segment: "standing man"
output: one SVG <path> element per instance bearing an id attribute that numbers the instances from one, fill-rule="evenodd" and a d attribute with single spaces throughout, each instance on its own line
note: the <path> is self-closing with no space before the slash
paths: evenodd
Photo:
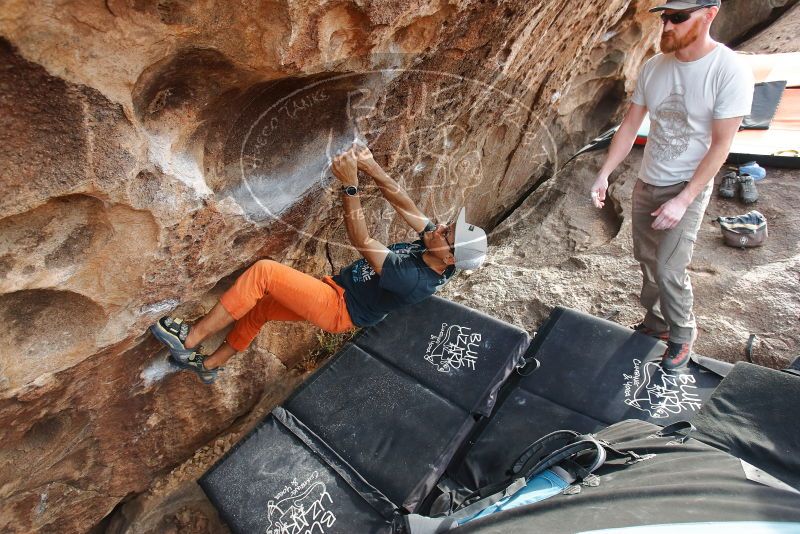
<path id="1" fill-rule="evenodd" d="M 334 159 L 332 172 L 340 182 L 345 224 L 350 242 L 363 257 L 343 269 L 335 277 L 325 276 L 320 280 L 272 260 L 260 260 L 242 273 L 211 311 L 192 326 L 180 319 L 165 316 L 151 327 L 152 334 L 170 348 L 172 362 L 198 374 L 204 383 L 213 383 L 221 366 L 237 352 L 245 350 L 268 321 L 309 321 L 328 332 L 344 332 L 356 326 L 365 327 L 379 322 L 392 310 L 422 301 L 450 280 L 456 269 L 476 269 L 484 262 L 488 241 L 483 229 L 465 222 L 465 209 L 460 210 L 457 220 L 446 225 L 435 225 L 420 211 L 405 191 L 377 164 L 367 147 L 354 146 Z M 358 168 L 372 177 L 382 194 L 420 238 L 412 243 L 396 243 L 387 247 L 370 236 L 362 209 L 357 172 Z M 199 345 L 207 337 L 227 327 L 235 323 L 221 346 L 209 356 L 199 353 Z"/>
<path id="2" fill-rule="evenodd" d="M 733 51 L 712 39 L 708 33 L 720 6 L 720 0 L 685 0 L 667 2 L 650 10 L 660 13 L 663 24 L 660 46 L 662 52 L 646 62 L 639 76 L 630 107 L 614 138 L 605 161 L 591 189 L 592 201 L 597 208 L 603 208 L 610 174 L 629 153 L 645 115 L 649 110 L 651 126 L 637 183 L 633 191 L 632 224 L 634 255 L 641 265 L 643 280 L 640 302 L 646 310 L 644 320 L 633 328 L 646 334 L 666 340 L 668 346 L 662 358 L 664 369 L 677 369 L 688 363 L 697 334 L 695 318 L 692 311 L 693 295 L 687 268 L 692 258 L 693 248 L 713 186 L 713 179 L 727 158 L 730 146 L 744 116 L 750 114 L 753 89 L 752 73 Z"/>

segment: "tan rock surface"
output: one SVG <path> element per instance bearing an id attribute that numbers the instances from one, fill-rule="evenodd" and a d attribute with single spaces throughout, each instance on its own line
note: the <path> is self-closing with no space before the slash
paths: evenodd
<path id="1" fill-rule="evenodd" d="M 8 326 L 0 336 L 0 531 L 81 532 L 89 530 L 126 497 L 160 485 L 153 480 L 175 468 L 172 490 L 200 474 L 178 467 L 236 422 L 269 409 L 302 378 L 303 357 L 315 343 L 312 327 L 280 324 L 265 330 L 250 350 L 233 361 L 219 383 L 204 389 L 192 375 L 172 372 L 146 327 L 168 311 L 193 319 L 209 308 L 240 271 L 259 257 L 271 257 L 316 275 L 335 271 L 355 256 L 345 243 L 338 196 L 324 169 L 329 155 L 361 134 L 431 215 L 445 220 L 464 202 L 478 222 L 491 226 L 554 164 L 563 143 L 581 141 L 608 124 L 642 60 L 651 52 L 657 20 L 644 12 L 650 3 L 630 0 L 525 3 L 443 2 L 261 2 L 181 1 L 36 2 L 4 0 L 0 12 L 0 314 Z M 379 239 L 400 239 L 406 232 L 383 201 L 371 198 L 367 203 Z"/>
<path id="2" fill-rule="evenodd" d="M 741 46 L 739 50 L 755 53 L 800 52 L 800 10 L 800 4 L 797 4 L 783 15 L 775 22 L 767 28 L 760 32 Z"/>
<path id="3" fill-rule="evenodd" d="M 797 3 L 797 0 L 723 0 L 721 9 L 712 27 L 711 36 L 720 42 L 738 44 L 762 28 L 768 26 L 790 8 Z"/>

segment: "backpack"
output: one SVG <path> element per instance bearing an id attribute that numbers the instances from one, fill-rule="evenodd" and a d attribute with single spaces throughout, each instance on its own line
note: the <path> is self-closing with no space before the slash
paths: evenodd
<path id="1" fill-rule="evenodd" d="M 607 442 L 592 435 L 566 430 L 560 430 L 544 436 L 527 447 L 509 468 L 506 479 L 483 487 L 465 495 L 456 489 L 442 493 L 432 505 L 430 517 L 411 514 L 402 517 L 402 524 L 395 524 L 395 532 L 406 534 L 433 534 L 445 532 L 476 518 L 484 511 L 496 505 L 498 510 L 503 510 L 502 503 L 523 490 L 533 480 L 541 476 L 547 476 L 549 470 L 555 473 L 556 477 L 564 479 L 563 492 L 578 493 L 581 485 L 592 487 L 599 485 L 599 478 L 592 474 L 604 464 L 607 459 L 624 460 L 625 465 L 631 465 L 652 458 L 653 454 L 640 455 L 632 451 L 620 451 Z M 658 436 L 668 436 L 684 428 L 684 422 L 665 428 L 658 432 Z M 560 487 L 555 493 L 561 493 Z"/>

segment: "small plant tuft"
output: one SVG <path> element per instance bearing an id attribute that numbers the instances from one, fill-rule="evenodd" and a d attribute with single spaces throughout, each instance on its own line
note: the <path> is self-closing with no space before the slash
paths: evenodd
<path id="1" fill-rule="evenodd" d="M 359 329 L 355 329 L 342 333 L 333 333 L 323 332 L 317 334 L 318 346 L 314 349 L 302 360 L 298 366 L 301 371 L 308 372 L 315 370 L 321 364 L 331 356 L 337 352 L 358 333 Z"/>

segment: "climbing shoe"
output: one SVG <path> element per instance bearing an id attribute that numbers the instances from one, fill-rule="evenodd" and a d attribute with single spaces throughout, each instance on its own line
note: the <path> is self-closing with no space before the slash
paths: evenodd
<path id="1" fill-rule="evenodd" d="M 634 331 L 639 332 L 643 334 L 663 341 L 667 341 L 669 337 L 669 331 L 657 331 L 648 327 L 642 322 L 637 324 L 632 325 L 631 327 Z"/>
<path id="2" fill-rule="evenodd" d="M 185 362 L 194 351 L 185 347 L 185 342 L 190 330 L 190 325 L 178 318 L 164 317 L 151 326 L 150 329 L 154 336 L 168 347 L 172 357 L 175 361 Z"/>
<path id="3" fill-rule="evenodd" d="M 722 180 L 719 186 L 718 192 L 720 197 L 725 198 L 734 198 L 736 193 L 738 178 L 736 172 L 732 171 L 723 175 Z"/>
<path id="4" fill-rule="evenodd" d="M 745 175 L 740 176 L 739 181 L 739 193 L 742 201 L 747 204 L 753 203 L 758 200 L 758 194 L 753 176 Z"/>
<path id="5" fill-rule="evenodd" d="M 190 370 L 196 373 L 205 384 L 211 384 L 216 380 L 218 373 L 222 368 L 207 369 L 204 364 L 206 356 L 196 351 L 192 351 L 185 361 L 179 361 L 172 357 L 171 358 L 172 362 L 180 368 Z"/>

